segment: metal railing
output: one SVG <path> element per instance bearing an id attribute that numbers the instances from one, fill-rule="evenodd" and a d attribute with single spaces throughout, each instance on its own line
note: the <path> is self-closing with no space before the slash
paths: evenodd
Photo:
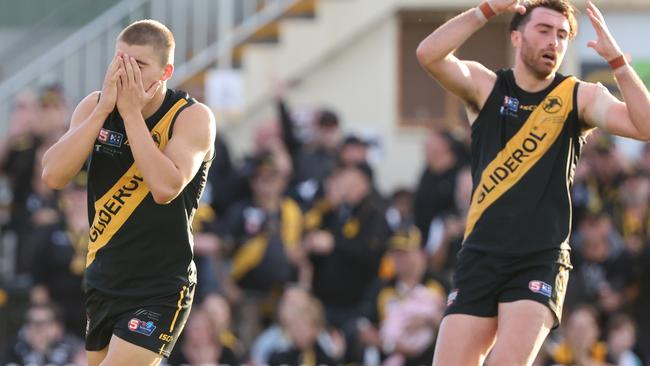
<path id="1" fill-rule="evenodd" d="M 114 52 L 115 40 L 120 31 L 131 22 L 139 19 L 150 18 L 161 21 L 171 29 L 176 39 L 175 65 L 176 70 L 171 87 L 179 84 L 211 65 L 216 64 L 222 67 L 229 67 L 233 48 L 254 34 L 256 30 L 283 15 L 289 8 L 301 0 L 122 0 L 86 25 L 81 28 L 0 83 L 0 133 L 5 130 L 14 96 L 24 89 L 35 89 L 42 85 L 55 82 L 61 84 L 72 107 L 90 92 L 100 88 L 106 69 Z"/>

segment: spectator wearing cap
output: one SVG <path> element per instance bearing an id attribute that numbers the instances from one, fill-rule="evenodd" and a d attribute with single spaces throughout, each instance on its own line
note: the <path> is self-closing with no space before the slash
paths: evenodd
<path id="1" fill-rule="evenodd" d="M 325 197 L 314 206 L 305 216 L 306 233 L 304 244 L 314 268 L 313 279 L 313 292 L 324 304 L 328 323 L 342 330 L 358 316 L 359 305 L 366 290 L 377 276 L 380 261 L 385 249 L 385 240 L 388 230 L 382 210 L 371 194 L 372 169 L 366 164 L 338 168 L 327 181 Z"/>
<path id="2" fill-rule="evenodd" d="M 300 245 L 302 230 L 302 214 L 297 204 L 291 199 L 283 195 L 286 185 L 286 179 L 277 166 L 273 155 L 269 153 L 262 153 L 253 158 L 249 183 L 252 193 L 252 198 L 233 206 L 221 223 L 221 236 L 225 245 L 232 248 L 231 278 L 244 294 L 235 300 L 231 292 L 231 300 L 241 301 L 236 308 L 236 316 L 239 321 L 239 333 L 244 344 L 248 345 L 260 331 L 259 319 L 271 316 L 273 312 L 273 307 L 284 286 L 291 282 L 301 280 L 299 271 L 305 268 L 306 263 Z M 309 281 L 303 278 L 303 282 Z"/>
<path id="3" fill-rule="evenodd" d="M 395 275 L 391 279 L 380 281 L 368 292 L 363 304 L 363 315 L 356 323 L 357 336 L 355 344 L 357 348 L 357 357 L 361 354 L 360 349 L 364 350 L 363 354 L 368 354 L 369 349 L 376 349 L 385 365 L 419 365 L 426 364 L 432 359 L 437 331 L 444 310 L 448 287 L 445 281 L 427 270 L 427 259 L 422 247 L 422 239 L 419 230 L 413 225 L 407 225 L 396 231 L 388 240 L 388 253 L 395 265 Z"/>

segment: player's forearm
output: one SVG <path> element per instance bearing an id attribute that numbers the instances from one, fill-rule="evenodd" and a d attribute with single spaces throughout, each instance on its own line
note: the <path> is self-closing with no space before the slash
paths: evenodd
<path id="1" fill-rule="evenodd" d="M 454 52 L 458 48 L 467 41 L 468 38 L 485 25 L 485 20 L 481 19 L 477 13 L 477 8 L 472 8 L 448 21 L 437 29 L 423 40 L 419 45 L 416 52 L 418 59 L 423 66 L 430 67 L 435 67 L 436 63 L 443 60 Z"/>
<path id="2" fill-rule="evenodd" d="M 108 114 L 94 110 L 91 115 L 77 127 L 68 131 L 51 147 L 47 150 L 42 159 L 42 178 L 48 187 L 55 189 L 62 189 L 68 184 L 81 169 L 91 152 L 100 130 Z"/>
<path id="3" fill-rule="evenodd" d="M 643 140 L 650 140 L 650 95 L 645 85 L 631 66 L 626 66 L 615 71 L 614 75 L 626 103 L 629 116 L 631 121 L 640 133 Z"/>
<path id="4" fill-rule="evenodd" d="M 174 164 L 156 145 L 142 117 L 139 113 L 135 113 L 131 116 L 122 116 L 124 120 L 127 135 L 135 163 L 145 182 L 149 188 L 155 201 L 161 204 L 167 203 L 174 199 L 180 192 L 183 186 L 183 181 L 182 176 L 179 170 Z"/>

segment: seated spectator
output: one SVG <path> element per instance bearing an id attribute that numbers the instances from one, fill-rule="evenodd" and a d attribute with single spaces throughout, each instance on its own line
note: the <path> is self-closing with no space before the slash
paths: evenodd
<path id="1" fill-rule="evenodd" d="M 300 309 L 308 307 L 309 301 L 315 301 L 306 289 L 295 286 L 286 288 L 278 306 L 278 311 L 277 322 L 266 329 L 256 340 L 251 349 L 250 363 L 257 366 L 268 365 L 272 354 L 278 354 L 286 351 L 290 349 L 292 344 L 289 334 L 289 324 L 291 324 L 293 315 Z M 317 338 L 318 347 L 328 355 L 333 358 L 340 358 L 343 352 L 345 345 L 342 335 L 336 330 L 322 329 Z"/>
<path id="2" fill-rule="evenodd" d="M 302 306 L 291 309 L 291 314 L 286 325 L 288 347 L 283 350 L 277 350 L 271 353 L 268 364 L 271 366 L 290 365 L 337 365 L 341 363 L 340 357 L 341 351 L 332 353 L 332 348 L 324 348 L 319 340 L 320 335 L 325 331 L 326 327 L 325 319 L 322 305 L 314 297 L 308 297 L 306 303 Z"/>
<path id="3" fill-rule="evenodd" d="M 25 324 L 21 329 L 16 340 L 6 349 L 4 356 L 0 356 L 0 365 L 12 364 L 23 365 L 57 365 L 66 366 L 73 362 L 83 345 L 80 339 L 66 334 L 61 309 L 53 303 L 31 304 L 26 313 Z"/>
<path id="4" fill-rule="evenodd" d="M 201 304 L 201 307 L 206 313 L 212 322 L 217 332 L 219 338 L 219 342 L 224 346 L 233 351 L 237 359 L 243 359 L 246 350 L 244 349 L 243 345 L 233 332 L 231 328 L 231 312 L 230 305 L 223 296 L 216 294 L 211 294 L 204 298 Z"/>
<path id="5" fill-rule="evenodd" d="M 233 365 L 238 365 L 240 364 L 232 350 L 224 345 L 219 341 L 218 330 L 205 310 L 200 307 L 192 309 L 184 330 L 180 340 L 180 347 L 175 348 L 168 361 L 169 365 L 176 366 Z"/>
<path id="6" fill-rule="evenodd" d="M 610 319 L 607 326 L 607 331 L 606 338 L 608 354 L 607 355 L 607 361 L 613 365 L 620 366 L 642 366 L 643 364 L 633 350 L 636 343 L 636 326 L 630 317 L 624 314 L 617 314 Z"/>
<path id="7" fill-rule="evenodd" d="M 605 343 L 599 341 L 600 333 L 600 327 L 598 323 L 598 314 L 594 308 L 586 305 L 580 305 L 569 313 L 562 325 L 562 338 L 557 342 L 553 342 L 549 341 L 547 349 L 548 355 L 547 366 L 571 366 L 575 365 L 606 366 L 607 347 Z"/>
<path id="8" fill-rule="evenodd" d="M 447 287 L 443 281 L 433 274 L 427 271 L 426 256 L 421 246 L 421 237 L 418 228 L 412 225 L 399 229 L 389 240 L 388 249 L 396 270 L 395 277 L 382 282 L 370 292 L 364 303 L 364 316 L 357 321 L 357 341 L 354 346 L 362 348 L 348 353 L 353 360 L 358 361 L 360 356 L 368 354 L 368 350 L 373 348 L 378 352 L 385 365 L 419 365 L 428 363 L 432 359 L 438 327 L 444 311 Z"/>

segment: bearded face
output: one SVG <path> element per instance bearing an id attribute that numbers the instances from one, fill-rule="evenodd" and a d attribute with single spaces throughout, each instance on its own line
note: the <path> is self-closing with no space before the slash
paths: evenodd
<path id="1" fill-rule="evenodd" d="M 547 79 L 559 69 L 564 53 L 560 54 L 558 52 L 554 47 L 549 47 L 545 49 L 539 49 L 534 47 L 531 42 L 527 40 L 526 36 L 522 36 L 521 55 L 522 61 L 529 71 L 539 79 Z"/>
<path id="2" fill-rule="evenodd" d="M 527 70 L 538 79 L 547 79 L 558 70 L 564 57 L 568 43 L 569 33 L 569 24 L 567 19 L 559 12 L 549 9 L 540 7 L 533 10 L 528 21 L 518 30 L 513 33 L 513 41 L 515 46 L 518 50 L 518 55 L 520 61 Z"/>

